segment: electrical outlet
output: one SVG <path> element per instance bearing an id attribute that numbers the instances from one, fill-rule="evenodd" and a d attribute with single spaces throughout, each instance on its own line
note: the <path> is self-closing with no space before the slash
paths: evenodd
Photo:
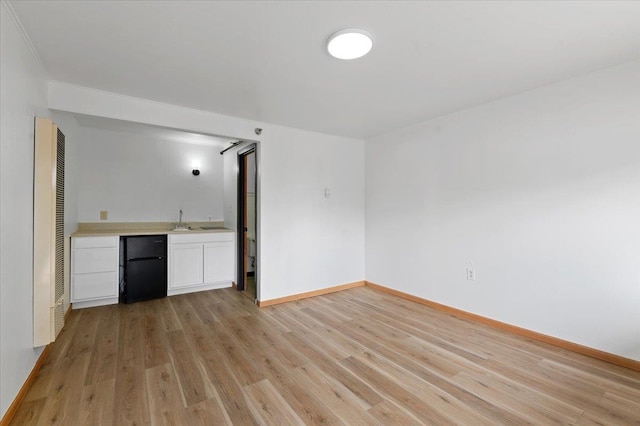
<path id="1" fill-rule="evenodd" d="M 476 280 L 476 276 L 475 271 L 474 269 L 469 268 L 465 271 L 467 271 L 467 280 L 471 280 L 475 281 Z"/>
<path id="2" fill-rule="evenodd" d="M 108 211 L 100 211 L 100 220 L 108 220 Z"/>

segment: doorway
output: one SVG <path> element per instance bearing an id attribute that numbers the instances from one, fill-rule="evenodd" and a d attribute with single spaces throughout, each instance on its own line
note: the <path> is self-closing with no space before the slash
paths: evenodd
<path id="1" fill-rule="evenodd" d="M 257 255 L 257 158 L 256 145 L 254 144 L 238 152 L 238 247 L 238 278 L 237 289 L 249 297 L 255 302 L 258 298 L 257 289 L 257 270 L 258 266 Z"/>

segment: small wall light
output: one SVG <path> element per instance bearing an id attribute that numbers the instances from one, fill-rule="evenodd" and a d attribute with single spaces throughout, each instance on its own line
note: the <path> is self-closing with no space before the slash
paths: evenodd
<path id="1" fill-rule="evenodd" d="M 192 162 L 192 173 L 194 176 L 198 176 L 200 173 L 200 163 L 196 161 Z"/>

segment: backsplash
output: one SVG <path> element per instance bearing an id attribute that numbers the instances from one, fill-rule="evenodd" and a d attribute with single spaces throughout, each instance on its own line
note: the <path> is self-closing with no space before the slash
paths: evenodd
<path id="1" fill-rule="evenodd" d="M 126 230 L 132 229 L 141 230 L 154 230 L 169 229 L 173 226 L 174 222 L 85 222 L 78 224 L 78 232 L 95 231 L 103 231 Z M 224 226 L 224 221 L 215 221 L 197 222 L 188 222 L 190 226 L 194 227 L 209 226 Z"/>

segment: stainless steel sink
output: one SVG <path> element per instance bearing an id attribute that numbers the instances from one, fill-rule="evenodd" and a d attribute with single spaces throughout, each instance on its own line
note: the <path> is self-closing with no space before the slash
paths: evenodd
<path id="1" fill-rule="evenodd" d="M 189 227 L 174 227 L 169 231 L 178 232 L 183 232 L 190 231 L 193 229 Z"/>

